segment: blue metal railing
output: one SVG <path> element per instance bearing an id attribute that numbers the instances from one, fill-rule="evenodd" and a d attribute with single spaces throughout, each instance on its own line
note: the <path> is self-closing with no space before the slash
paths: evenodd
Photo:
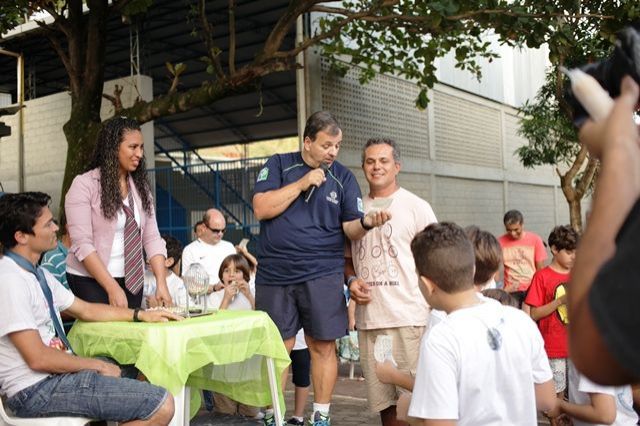
<path id="1" fill-rule="evenodd" d="M 225 161 L 202 161 L 198 164 L 182 164 L 168 152 L 164 152 L 174 165 L 170 167 L 160 167 L 148 170 L 149 176 L 155 180 L 157 191 L 157 214 L 160 231 L 177 237 L 185 243 L 191 240 L 191 231 L 193 224 L 199 220 L 206 209 L 214 207 L 222 211 L 227 217 L 228 239 L 247 237 L 253 237 L 258 234 L 259 224 L 253 213 L 251 200 L 255 179 L 266 158 L 259 158 Z"/>

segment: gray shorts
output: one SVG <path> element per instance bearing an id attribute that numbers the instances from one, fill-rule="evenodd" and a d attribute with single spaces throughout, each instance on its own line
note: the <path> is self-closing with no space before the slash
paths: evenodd
<path id="1" fill-rule="evenodd" d="M 567 358 L 550 358 L 549 361 L 553 376 L 554 385 L 556 394 L 564 392 L 567 386 Z"/>
<path id="2" fill-rule="evenodd" d="M 348 334 L 348 324 L 346 304 L 343 289 L 343 273 L 337 273 L 301 283 L 286 285 L 256 285 L 255 304 L 257 310 L 266 311 L 278 328 L 284 340 L 295 336 L 300 328 L 304 328 L 306 334 L 317 340 L 334 340 Z"/>
<path id="3" fill-rule="evenodd" d="M 122 422 L 133 420 L 147 420 L 161 407 L 169 395 L 166 390 L 146 382 L 130 379 L 103 376 L 92 370 L 85 370 L 77 373 L 58 374 L 52 375 L 24 389 L 6 400 L 6 404 L 17 417 L 54 417 L 59 416 L 86 417 L 98 420 Z"/>

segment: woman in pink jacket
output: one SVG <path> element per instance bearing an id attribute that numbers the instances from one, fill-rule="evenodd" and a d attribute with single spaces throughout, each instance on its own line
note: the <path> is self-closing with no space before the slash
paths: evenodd
<path id="1" fill-rule="evenodd" d="M 142 135 L 139 124 L 133 119 L 118 117 L 105 122 L 99 132 L 93 160 L 87 172 L 75 178 L 65 198 L 65 212 L 72 244 L 67 259 L 67 277 L 72 292 L 84 300 L 124 307 L 137 308 L 141 306 L 144 265 L 142 257 L 142 248 L 148 258 L 157 282 L 156 298 L 168 306 L 172 303 L 167 287 L 164 262 L 166 257 L 165 244 L 158 231 L 149 181 L 146 173 Z"/>

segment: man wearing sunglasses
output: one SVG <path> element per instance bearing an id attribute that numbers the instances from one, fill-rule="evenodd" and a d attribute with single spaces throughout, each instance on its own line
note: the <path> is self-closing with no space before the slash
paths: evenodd
<path id="1" fill-rule="evenodd" d="M 203 217 L 204 229 L 200 237 L 185 247 L 182 256 L 182 274 L 186 272 L 191 264 L 198 263 L 202 265 L 209 276 L 210 285 L 218 282 L 218 274 L 221 263 L 226 256 L 237 253 L 233 244 L 223 239 L 226 227 L 226 221 L 222 213 L 218 209 L 211 208 L 206 211 Z"/>

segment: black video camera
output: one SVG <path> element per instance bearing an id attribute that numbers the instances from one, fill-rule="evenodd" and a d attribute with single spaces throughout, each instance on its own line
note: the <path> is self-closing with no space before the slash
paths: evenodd
<path id="1" fill-rule="evenodd" d="M 624 75 L 629 75 L 640 85 L 640 31 L 640 23 L 635 25 L 626 27 L 618 33 L 618 37 L 613 54 L 608 58 L 600 62 L 588 64 L 580 67 L 581 70 L 595 78 L 613 99 L 620 94 L 620 89 L 621 81 Z M 579 128 L 589 116 L 589 115 L 577 99 L 568 85 L 565 97 L 567 101 L 573 108 L 573 122 Z"/>

